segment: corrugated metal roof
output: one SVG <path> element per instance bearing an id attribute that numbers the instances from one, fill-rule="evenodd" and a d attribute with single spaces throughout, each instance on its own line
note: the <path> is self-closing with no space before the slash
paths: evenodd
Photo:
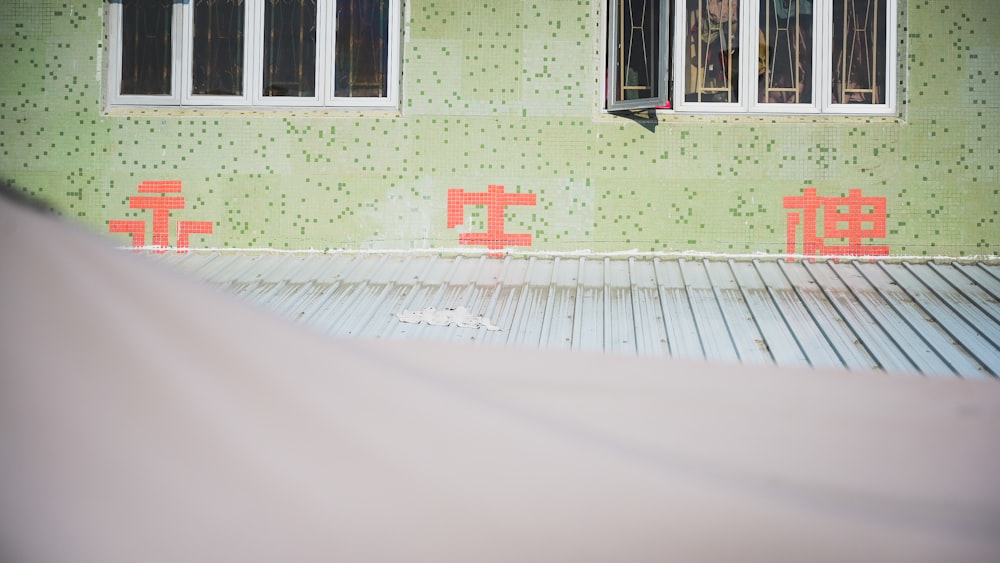
<path id="1" fill-rule="evenodd" d="M 426 338 L 543 348 L 554 348 L 790 366 L 801 365 L 994 378 L 1000 370 L 1000 264 L 871 261 L 695 260 L 646 257 L 542 256 L 496 258 L 423 254 L 264 254 L 195 252 L 163 255 L 163 260 L 193 272 L 196 276 L 287 317 L 332 335 L 383 338 Z"/>

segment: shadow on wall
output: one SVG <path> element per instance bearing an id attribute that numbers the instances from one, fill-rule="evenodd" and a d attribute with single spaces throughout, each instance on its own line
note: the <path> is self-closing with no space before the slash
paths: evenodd
<path id="1" fill-rule="evenodd" d="M 658 117 L 655 109 L 648 110 L 634 110 L 612 111 L 611 114 L 628 119 L 638 124 L 653 134 L 658 124 Z"/>

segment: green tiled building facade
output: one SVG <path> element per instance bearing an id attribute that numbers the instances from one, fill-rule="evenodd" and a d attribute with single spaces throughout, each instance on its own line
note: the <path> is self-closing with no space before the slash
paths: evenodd
<path id="1" fill-rule="evenodd" d="M 803 224 L 790 224 L 794 198 L 811 189 L 831 205 L 849 205 L 851 190 L 884 204 L 884 236 L 864 237 L 864 246 L 885 247 L 891 257 L 996 257 L 1000 240 L 1000 2 L 977 0 L 898 0 L 896 114 L 885 116 L 691 115 L 661 110 L 654 121 L 604 112 L 607 9 L 604 0 L 405 0 L 400 7 L 399 102 L 390 109 L 157 109 L 110 107 L 106 98 L 109 4 L 98 1 L 10 0 L 0 6 L 0 176 L 74 220 L 124 246 L 131 243 L 128 232 L 111 232 L 116 221 L 146 222 L 145 243 L 154 244 L 154 210 L 130 206 L 136 196 L 182 198 L 168 212 L 168 245 L 178 244 L 181 223 L 212 225 L 188 232 L 190 248 L 318 249 L 426 249 L 488 251 L 488 245 L 461 238 L 478 233 L 531 236 L 525 243 L 493 245 L 514 252 L 698 252 L 733 255 L 803 252 Z M 481 204 L 492 186 L 503 186 L 503 194 L 525 194 L 502 208 L 502 225 L 490 224 L 489 207 Z M 139 185 L 159 181 L 180 181 L 181 192 L 144 194 Z M 867 203 L 875 223 L 881 210 Z"/>

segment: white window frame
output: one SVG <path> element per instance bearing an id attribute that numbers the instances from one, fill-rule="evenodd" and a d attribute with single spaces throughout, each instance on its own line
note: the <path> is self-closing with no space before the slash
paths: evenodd
<path id="1" fill-rule="evenodd" d="M 832 104 L 832 89 L 826 86 L 819 90 L 821 94 L 822 113 L 850 115 L 892 115 L 897 113 L 897 100 L 898 44 L 897 27 L 899 6 L 897 0 L 886 0 L 886 36 L 885 103 L 876 105 L 846 104 Z M 817 67 L 822 76 L 831 76 L 834 63 L 832 59 L 832 41 L 824 41 L 819 50 L 823 50 L 823 59 Z M 832 37 L 833 7 L 833 0 L 816 0 L 817 5 L 822 7 L 823 19 L 827 27 L 832 28 L 827 31 L 827 37 Z M 859 110 L 864 107 L 871 108 L 865 112 Z"/>
<path id="2" fill-rule="evenodd" d="M 336 0 L 321 0 L 317 1 L 316 96 L 263 96 L 264 0 L 248 0 L 244 21 L 243 96 L 191 95 L 193 67 L 192 60 L 194 11 L 190 0 L 175 0 L 172 12 L 172 65 L 170 95 L 121 95 L 120 89 L 122 66 L 122 2 L 112 0 L 108 5 L 108 50 L 106 95 L 109 107 L 200 108 L 231 108 L 235 109 L 272 108 L 338 108 L 361 109 L 371 108 L 392 109 L 399 107 L 400 75 L 401 0 L 390 0 L 387 44 L 387 95 L 383 97 L 339 97 L 335 95 L 333 56 L 336 43 Z"/>
<path id="3" fill-rule="evenodd" d="M 811 103 L 793 104 L 758 102 L 758 85 L 756 80 L 740 80 L 738 96 L 739 102 L 685 102 L 685 58 L 687 19 L 686 0 L 659 0 L 664 15 L 669 7 L 673 10 L 672 27 L 659 37 L 669 36 L 669 61 L 661 60 L 660 67 L 664 78 L 669 71 L 671 109 L 663 112 L 699 114 L 758 115 L 821 115 L 876 116 L 897 114 L 897 32 L 898 0 L 886 0 L 886 38 L 885 42 L 886 56 L 884 104 L 832 104 L 833 45 L 833 0 L 813 0 L 813 27 L 814 47 L 812 51 L 812 91 L 814 95 Z M 605 111 L 652 109 L 663 104 L 662 97 L 624 104 L 613 98 L 612 92 L 617 79 L 614 73 L 613 61 L 617 53 L 617 0 L 602 0 L 605 4 L 608 29 L 606 51 Z M 741 28 L 740 53 L 758 53 L 758 35 L 756 31 L 760 13 L 760 0 L 740 0 L 740 21 L 755 22 L 747 28 L 754 31 L 746 34 Z M 746 69 L 756 76 L 757 56 L 741 57 L 740 75 L 747 76 Z"/>

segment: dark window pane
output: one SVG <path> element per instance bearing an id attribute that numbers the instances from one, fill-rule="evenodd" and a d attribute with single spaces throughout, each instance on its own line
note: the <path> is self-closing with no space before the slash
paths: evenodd
<path id="1" fill-rule="evenodd" d="M 122 57 L 120 95 L 171 95 L 172 56 L 171 45 L 172 0 L 123 0 L 121 9 L 122 17 Z"/>
<path id="2" fill-rule="evenodd" d="M 316 31 L 317 9 L 315 0 L 267 0 L 265 4 L 264 37 L 264 63 L 263 92 L 264 96 L 294 96 L 311 97 L 315 95 L 316 55 Z"/>
<path id="3" fill-rule="evenodd" d="M 335 95 L 339 97 L 384 97 L 388 95 L 388 79 L 387 75 L 388 47 L 389 0 L 338 0 L 336 18 Z"/>
<path id="4" fill-rule="evenodd" d="M 833 52 L 834 56 L 832 101 L 836 104 L 883 104 L 886 76 L 886 0 L 834 0 Z"/>
<path id="5" fill-rule="evenodd" d="M 192 94 L 205 95 L 240 96 L 243 92 L 245 2 L 241 0 L 194 0 L 194 8 Z"/>
<path id="6" fill-rule="evenodd" d="M 686 56 L 688 65 L 685 81 L 685 100 L 695 102 L 715 102 L 730 103 L 738 101 L 739 36 L 739 0 L 687 0 L 688 30 L 686 41 Z"/>
<path id="7" fill-rule="evenodd" d="M 811 0 L 761 0 L 761 17 L 760 36 L 766 47 L 764 59 L 766 65 L 759 94 L 759 102 L 811 104 L 812 98 L 813 9 Z"/>

